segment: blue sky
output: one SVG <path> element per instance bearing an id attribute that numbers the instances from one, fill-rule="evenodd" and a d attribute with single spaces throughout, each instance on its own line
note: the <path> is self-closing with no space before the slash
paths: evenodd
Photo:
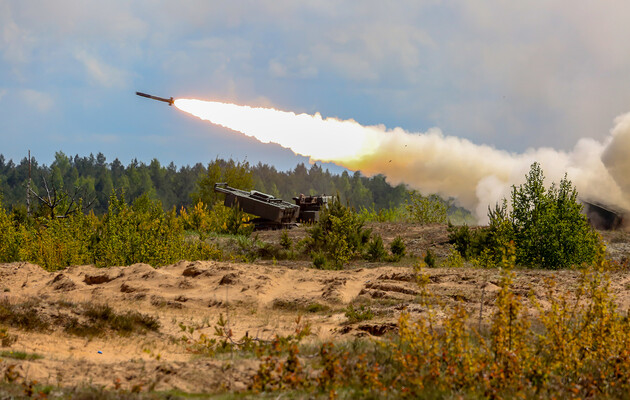
<path id="1" fill-rule="evenodd" d="M 628 50 L 630 2 L 614 1 L 423 1 L 171 1 L 0 1 L 0 154 L 18 161 L 30 150 L 39 162 L 50 164 L 59 149 L 69 155 L 104 152 L 109 162 L 118 157 L 124 164 L 135 158 L 147 162 L 156 157 L 163 165 L 173 160 L 178 166 L 208 161 L 218 156 L 272 164 L 285 170 L 306 159 L 276 145 L 264 145 L 242 135 L 205 123 L 173 108 L 135 96 L 135 90 L 158 95 L 224 101 L 355 120 L 364 125 L 380 124 L 419 133 L 438 126 L 444 133 L 513 152 L 542 147 L 569 149 L 583 136 L 600 140 L 607 136 L 617 115 L 630 111 L 630 54 Z"/>

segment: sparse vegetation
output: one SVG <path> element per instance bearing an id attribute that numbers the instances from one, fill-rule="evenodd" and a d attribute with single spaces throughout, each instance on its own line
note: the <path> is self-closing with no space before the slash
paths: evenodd
<path id="1" fill-rule="evenodd" d="M 374 319 L 374 313 L 369 306 L 361 305 L 356 309 L 353 304 L 349 304 L 345 312 L 345 314 L 348 323 L 353 323 Z"/>
<path id="2" fill-rule="evenodd" d="M 45 319 L 42 315 L 41 310 L 42 305 L 34 301 L 14 304 L 3 298 L 0 302 L 0 323 L 20 329 L 30 331 L 39 331 L 48 332 L 57 328 L 61 328 L 66 332 L 74 335 L 90 337 L 103 335 L 110 331 L 125 335 L 133 333 L 142 333 L 148 331 L 156 331 L 161 327 L 158 318 L 139 313 L 138 311 L 116 312 L 109 306 L 105 304 L 79 303 L 69 303 L 64 306 L 71 312 L 54 314 Z"/>
<path id="3" fill-rule="evenodd" d="M 6 351 L 0 351 L 0 359 L 2 358 L 6 358 L 20 360 L 35 360 L 44 358 L 41 355 L 33 353 L 29 353 L 21 351 L 8 351 L 4 350 Z"/>

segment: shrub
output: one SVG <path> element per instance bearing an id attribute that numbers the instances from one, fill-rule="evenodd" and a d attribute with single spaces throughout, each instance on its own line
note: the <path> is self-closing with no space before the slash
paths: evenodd
<path id="1" fill-rule="evenodd" d="M 313 264 L 314 268 L 321 269 L 328 269 L 327 266 L 327 262 L 325 254 L 321 252 L 312 252 L 311 255 L 312 261 L 313 259 Z"/>
<path id="2" fill-rule="evenodd" d="M 557 188 L 554 183 L 546 192 L 543 185 L 544 177 L 543 172 L 538 163 L 532 165 L 525 184 L 512 189 L 512 200 L 513 210 L 510 215 L 515 238 L 517 245 L 517 258 L 519 263 L 546 268 L 555 269 L 592 262 L 597 254 L 599 243 L 598 236 L 589 225 L 587 219 L 581 212 L 582 206 L 577 200 L 577 192 L 565 175 Z"/>
<path id="3" fill-rule="evenodd" d="M 390 245 L 390 249 L 394 259 L 399 260 L 406 255 L 406 246 L 401 236 L 397 236 L 392 242 Z"/>
<path id="4" fill-rule="evenodd" d="M 180 213 L 184 229 L 195 231 L 201 234 L 208 232 L 210 230 L 211 222 L 210 211 L 207 206 L 202 201 L 198 201 L 190 212 L 183 207 L 181 208 Z"/>
<path id="5" fill-rule="evenodd" d="M 151 200 L 146 194 L 137 199 L 131 207 L 125 202 L 123 194 L 120 198 L 114 193 L 110 198 L 108 213 L 104 216 L 96 247 L 96 264 L 101 266 L 112 265 L 128 265 L 133 263 L 142 262 L 154 265 L 161 265 L 174 262 L 182 258 L 184 245 L 184 233 L 182 223 L 177 217 L 174 209 L 167 213 L 163 212 L 161 202 Z"/>
<path id="6" fill-rule="evenodd" d="M 374 319 L 374 314 L 370 307 L 363 306 L 362 304 L 359 308 L 355 308 L 352 304 L 349 304 L 346 310 L 345 315 L 347 319 L 348 323 L 353 323 Z"/>
<path id="7" fill-rule="evenodd" d="M 339 269 L 343 267 L 350 259 L 360 252 L 369 239 L 371 231 L 363 228 L 363 222 L 359 216 L 350 208 L 342 205 L 338 199 L 329 204 L 328 208 L 323 211 L 317 224 L 312 228 L 308 230 L 311 240 L 310 244 L 313 250 L 323 251 L 332 262 L 334 268 Z"/>
<path id="8" fill-rule="evenodd" d="M 425 264 L 429 267 L 433 268 L 437 266 L 437 260 L 435 256 L 431 250 L 427 249 L 423 260 Z"/>
<path id="9" fill-rule="evenodd" d="M 577 200 L 577 192 L 565 175 L 558 186 L 554 184 L 546 191 L 544 187 L 544 174 L 538 163 L 533 163 L 523 185 L 513 187 L 511 196 L 512 211 L 508 213 L 506 199 L 501 206 L 497 205 L 494 210 L 489 210 L 490 223 L 489 230 L 489 248 L 495 249 L 495 258 L 508 241 L 515 240 L 517 262 L 522 265 L 553 269 L 563 268 L 593 262 L 600 246 L 600 241 L 596 232 L 590 227 L 586 218 L 581 212 L 582 206 Z"/>
<path id="10" fill-rule="evenodd" d="M 453 248 L 447 257 L 443 262 L 442 264 L 444 267 L 453 268 L 460 268 L 464 266 L 464 259 L 458 251 L 454 249 Z"/>
<path id="11" fill-rule="evenodd" d="M 387 255 L 381 236 L 375 233 L 370 241 L 367 246 L 367 250 L 365 256 L 365 258 L 371 261 L 380 261 L 384 259 Z"/>
<path id="12" fill-rule="evenodd" d="M 98 225 L 98 218 L 92 213 L 86 215 L 82 213 L 69 214 L 66 218 L 57 218 L 39 217 L 33 227 L 23 228 L 21 258 L 36 263 L 49 271 L 55 271 L 71 265 L 80 265 L 94 262 L 93 245 Z"/>
<path id="13" fill-rule="evenodd" d="M 425 196 L 415 191 L 410 193 L 410 200 L 407 205 L 410 220 L 417 223 L 423 224 L 442 223 L 446 223 L 448 219 L 448 205 L 436 194 Z"/>
<path id="14" fill-rule="evenodd" d="M 2 204 L 2 199 L 0 196 L 0 262 L 11 262 L 20 260 L 19 252 L 21 241 L 19 228 L 16 227 L 11 216 L 7 214 Z"/>
<path id="15" fill-rule="evenodd" d="M 286 250 L 290 250 L 293 244 L 292 240 L 291 239 L 288 234 L 288 231 L 285 229 L 283 229 L 281 234 L 280 237 L 280 246 Z"/>

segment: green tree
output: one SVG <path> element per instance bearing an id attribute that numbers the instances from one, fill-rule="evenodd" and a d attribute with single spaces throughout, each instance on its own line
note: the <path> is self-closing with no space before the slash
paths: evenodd
<path id="1" fill-rule="evenodd" d="M 598 235 L 589 225 L 586 217 L 581 212 L 582 206 L 577 199 L 578 193 L 566 176 L 561 180 L 559 186 L 553 184 L 545 192 L 543 171 L 538 163 L 533 163 L 524 184 L 512 189 L 512 203 L 513 209 L 510 215 L 516 246 L 517 261 L 522 264 L 552 269 L 563 268 L 578 264 L 592 262 L 597 254 L 599 243 Z M 498 217 L 497 222 L 505 218 Z"/>
<path id="2" fill-rule="evenodd" d="M 205 174 L 203 174 L 197 182 L 196 190 L 190 195 L 195 203 L 200 201 L 212 207 L 215 203 L 222 200 L 223 196 L 213 191 L 215 183 L 226 182 L 229 186 L 244 190 L 250 190 L 254 185 L 253 175 L 248 162 L 235 162 L 233 159 L 226 162 L 217 158 L 214 162 L 209 163 Z"/>
<path id="3" fill-rule="evenodd" d="M 363 228 L 363 222 L 359 215 L 355 213 L 353 209 L 345 206 L 337 198 L 323 211 L 317 224 L 308 231 L 311 237 L 311 241 L 313 249 L 319 251 L 324 251 L 328 257 L 333 263 L 335 268 L 340 269 L 353 257 L 360 252 L 369 239 L 371 231 Z"/>
<path id="4" fill-rule="evenodd" d="M 442 223 L 446 223 L 448 219 L 448 213 L 447 215 L 448 205 L 436 194 L 425 196 L 415 191 L 410 193 L 410 199 L 407 205 L 407 208 L 411 221 L 423 224 Z"/>

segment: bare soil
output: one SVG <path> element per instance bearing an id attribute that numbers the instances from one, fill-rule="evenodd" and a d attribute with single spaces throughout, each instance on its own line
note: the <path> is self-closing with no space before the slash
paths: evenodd
<path id="1" fill-rule="evenodd" d="M 107 304 L 118 312 L 135 311 L 159 318 L 160 330 L 122 335 L 108 331 L 96 336 L 79 336 L 68 333 L 54 324 L 46 331 L 30 331 L 8 326 L 8 334 L 17 336 L 17 340 L 0 351 L 35 353 L 43 358 L 25 361 L 0 355 L 0 375 L 4 376 L 9 370 L 21 379 L 62 386 L 92 385 L 129 390 L 177 390 L 196 393 L 247 389 L 258 365 L 257 360 L 228 353 L 212 357 L 202 357 L 191 353 L 180 339 L 183 333 L 179 324 L 194 327 L 193 337 L 203 333 L 212 336 L 220 314 L 227 318 L 229 327 L 237 339 L 245 335 L 261 339 L 271 339 L 274 335 L 292 333 L 298 314 L 311 323 L 313 334 L 309 339 L 315 342 L 351 340 L 356 337 L 380 337 L 396 330 L 396 321 L 403 310 L 417 316 L 426 311 L 418 300 L 419 289 L 410 259 L 397 264 L 353 262 L 343 271 L 314 270 L 308 261 L 261 261 L 249 264 L 211 261 L 182 262 L 159 268 L 138 264 L 99 269 L 93 266 L 74 266 L 52 274 L 30 263 L 0 264 L 0 300 L 11 304 L 34 303 L 39 317 L 52 322 L 77 314 L 76 309 L 62 304 Z M 427 268 L 429 290 L 446 306 L 459 302 L 476 318 L 486 319 L 493 311 L 494 299 L 499 288 L 500 274 L 498 270 L 465 268 Z M 412 256 L 422 256 L 430 247 L 440 258 L 449 254 L 448 234 L 444 226 L 420 226 L 405 224 L 372 224 L 372 228 L 383 237 L 386 246 L 398 235 L 402 235 Z M 525 297 L 532 293 L 544 304 L 545 280 L 554 276 L 558 284 L 555 291 L 569 290 L 576 282 L 580 273 L 573 271 L 516 270 L 514 289 Z M 630 235 L 624 232 L 604 233 L 610 257 L 624 263 L 630 254 Z M 612 278 L 612 289 L 622 310 L 630 309 L 630 272 L 614 272 Z M 349 324 L 345 314 L 349 303 L 369 306 L 376 316 L 371 320 Z M 278 244 L 281 232 L 256 233 L 259 240 Z M 307 235 L 304 227 L 288 231 L 295 243 Z"/>

